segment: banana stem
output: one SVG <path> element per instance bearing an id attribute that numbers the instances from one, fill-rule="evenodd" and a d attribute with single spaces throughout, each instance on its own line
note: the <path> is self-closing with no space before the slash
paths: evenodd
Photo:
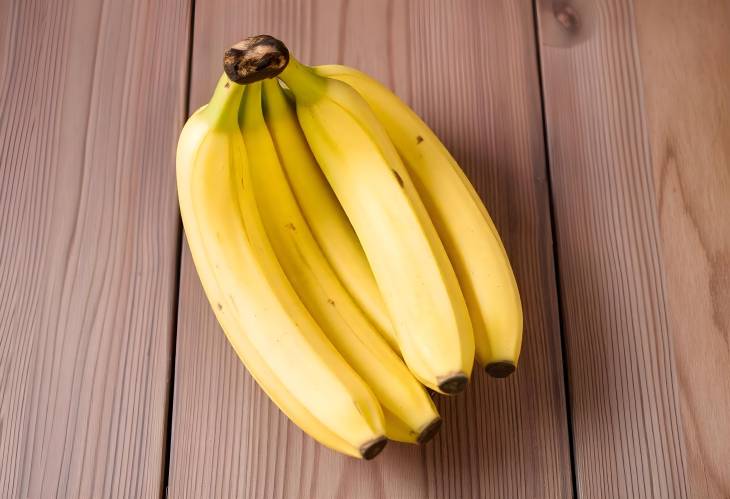
<path id="1" fill-rule="evenodd" d="M 205 109 L 205 113 L 212 117 L 221 124 L 232 124 L 224 122 L 232 120 L 236 121 L 240 101 L 244 90 L 244 86 L 231 82 L 224 73 L 219 80 L 210 102 Z"/>
<path id="2" fill-rule="evenodd" d="M 239 127 L 242 128 L 246 125 L 246 120 L 252 120 L 256 115 L 251 112 L 249 106 L 261 106 L 262 84 L 258 82 L 246 85 L 246 90 L 239 111 L 238 119 Z M 256 123 L 249 124 L 249 127 L 254 128 Z"/>
<path id="3" fill-rule="evenodd" d="M 241 84 L 246 84 L 277 76 L 288 65 L 290 57 L 288 49 L 280 40 L 268 35 L 260 35 L 247 38 L 229 48 L 224 55 L 224 71 L 232 81 Z"/>
<path id="4" fill-rule="evenodd" d="M 295 94 L 296 98 L 304 102 L 308 99 L 315 99 L 326 91 L 326 79 L 316 74 L 308 67 L 300 63 L 294 57 L 290 57 L 290 61 L 286 68 L 279 74 L 279 78 L 284 81 L 291 91 Z"/>
<path id="5" fill-rule="evenodd" d="M 224 54 L 224 69 L 227 76 L 234 82 L 241 84 L 248 84 L 277 77 L 284 81 L 299 99 L 315 98 L 326 90 L 326 79 L 316 74 L 308 67 L 300 63 L 290 54 L 286 46 L 279 40 L 268 35 L 259 35 L 247 38 L 229 48 Z"/>

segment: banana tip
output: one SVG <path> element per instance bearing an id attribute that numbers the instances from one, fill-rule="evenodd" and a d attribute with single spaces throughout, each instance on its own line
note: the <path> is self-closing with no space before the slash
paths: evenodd
<path id="1" fill-rule="evenodd" d="M 269 35 L 257 35 L 245 39 L 226 50 L 224 57 L 224 71 L 230 80 L 239 84 L 247 84 L 276 76 L 283 71 L 289 62 L 289 51 L 283 42 Z"/>
<path id="2" fill-rule="evenodd" d="M 441 391 L 446 394 L 455 394 L 463 391 L 468 383 L 468 377 L 462 371 L 444 376 L 438 379 L 438 386 Z"/>
<path id="3" fill-rule="evenodd" d="M 432 421 L 426 425 L 417 438 L 417 442 L 420 444 L 424 444 L 432 440 L 439 431 L 442 425 L 442 420 L 439 416 Z"/>
<path id="4" fill-rule="evenodd" d="M 509 361 L 500 361 L 496 362 L 493 362 L 486 365 L 485 370 L 489 375 L 495 378 L 504 378 L 508 376 L 514 372 L 516 368 L 515 364 Z"/>
<path id="5" fill-rule="evenodd" d="M 388 442 L 385 437 L 380 437 L 369 441 L 362 445 L 359 450 L 362 458 L 366 460 L 370 460 L 377 456 L 384 448 Z"/>

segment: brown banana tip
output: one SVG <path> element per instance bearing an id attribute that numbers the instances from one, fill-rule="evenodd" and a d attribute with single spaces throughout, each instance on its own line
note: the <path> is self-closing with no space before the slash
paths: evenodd
<path id="1" fill-rule="evenodd" d="M 495 378 L 504 378 L 510 375 L 515 371 L 516 367 L 513 362 L 505 361 L 500 361 L 487 364 L 485 370 L 489 375 Z"/>
<path id="2" fill-rule="evenodd" d="M 276 76 L 284 70 L 289 61 L 289 52 L 287 48 L 280 40 L 268 35 L 257 35 L 245 39 L 226 50 L 224 57 L 224 71 L 230 80 L 239 84 L 247 84 Z"/>
<path id="3" fill-rule="evenodd" d="M 384 448 L 388 442 L 385 437 L 380 437 L 367 442 L 361 446 L 359 450 L 362 458 L 366 460 L 370 460 L 377 456 Z"/>
<path id="4" fill-rule="evenodd" d="M 463 391 L 468 383 L 468 377 L 462 372 L 458 372 L 437 379 L 439 389 L 446 394 L 455 394 Z"/>
<path id="5" fill-rule="evenodd" d="M 432 421 L 426 425 L 417 438 L 417 442 L 420 444 L 424 444 L 432 440 L 439 431 L 442 425 L 442 420 L 439 416 Z"/>

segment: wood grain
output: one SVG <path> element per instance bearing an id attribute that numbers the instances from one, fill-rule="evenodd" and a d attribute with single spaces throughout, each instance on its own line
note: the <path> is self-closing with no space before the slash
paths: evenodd
<path id="1" fill-rule="evenodd" d="M 179 225 L 174 184 L 174 153 L 177 135 L 184 118 L 189 8 L 185 0 L 148 3 L 142 1 L 0 1 L 0 304 L 0 497 L 155 497 L 162 492 L 176 272 Z"/>
<path id="2" fill-rule="evenodd" d="M 366 498 L 570 497 L 572 490 L 546 177 L 532 7 L 528 1 L 459 1 L 448 5 L 437 0 L 404 2 L 354 0 L 334 2 L 250 1 L 217 0 L 196 5 L 192 77 L 191 110 L 206 102 L 222 69 L 222 52 L 231 44 L 251 34 L 266 33 L 282 38 L 302 61 L 312 63 L 344 63 L 363 69 L 391 86 L 426 119 L 454 153 L 478 187 L 501 230 L 522 291 L 526 317 L 525 347 L 517 375 L 506 381 L 496 381 L 478 372 L 466 396 L 438 400 L 446 425 L 435 441 L 423 448 L 392 444 L 374 462 L 361 462 L 340 456 L 314 443 L 284 417 L 259 390 L 231 350 L 210 311 L 186 248 L 183 254 L 169 489 L 172 497 L 241 497 Z"/>
<path id="3" fill-rule="evenodd" d="M 729 185 L 730 125 L 727 118 L 730 102 L 728 54 L 730 11 L 726 2 L 636 1 L 539 1 L 541 51 L 550 166 L 554 199 L 562 299 L 572 406 L 578 493 L 587 497 L 727 497 L 730 493 L 730 433 L 721 415 L 730 410 L 729 327 L 730 227 L 722 222 L 730 211 Z"/>
<path id="4" fill-rule="evenodd" d="M 687 2 L 679 0 L 642 0 L 636 4 L 636 25 L 659 226 L 663 252 L 669 310 L 686 448 L 686 462 L 692 495 L 696 497 L 730 497 L 730 428 L 725 417 L 730 413 L 730 223 L 730 67 L 730 3 L 710 0 Z"/>

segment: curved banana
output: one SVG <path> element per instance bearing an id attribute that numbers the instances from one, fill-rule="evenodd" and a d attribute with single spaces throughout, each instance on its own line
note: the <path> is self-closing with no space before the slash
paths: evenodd
<path id="1" fill-rule="evenodd" d="M 210 103 L 195 113 L 187 122 L 180 136 L 177 153 L 177 179 L 179 202 L 187 239 L 198 274 L 214 312 L 235 351 L 262 388 L 291 420 L 324 445 L 355 457 L 372 458 L 385 446 L 384 417 L 378 401 L 368 387 L 337 352 L 314 321 L 291 287 L 278 263 L 262 226 L 253 195 L 245 147 L 240 134 L 237 118 L 243 87 L 222 76 Z"/>
<path id="2" fill-rule="evenodd" d="M 298 119 L 312 151 L 350 220 L 366 254 L 394 324 L 401 353 L 409 368 L 422 383 L 442 393 L 455 393 L 463 390 L 471 373 L 474 359 L 474 340 L 468 312 L 453 269 L 434 227 L 397 152 L 365 101 L 349 86 L 336 80 L 320 77 L 291 57 L 280 76 L 295 96 Z"/>
<path id="3" fill-rule="evenodd" d="M 298 124 L 295 110 L 278 85 L 279 91 L 266 93 L 268 123 L 271 135 L 279 150 L 280 160 L 300 208 L 318 243 L 342 283 L 391 347 L 398 353 L 398 346 L 394 329 L 369 264 L 358 239 L 347 217 L 317 163 Z"/>
<path id="4" fill-rule="evenodd" d="M 430 215 L 442 240 L 456 272 L 466 300 L 474 329 L 477 359 L 491 376 L 505 377 L 515 370 L 520 352 L 523 328 L 522 306 L 518 289 L 507 255 L 496 228 L 478 194 L 452 156 L 426 124 L 404 103 L 386 87 L 364 73 L 345 66 L 331 65 L 314 68 L 317 74 L 337 79 L 351 85 L 368 103 L 384 127 L 403 160 Z"/>
<path id="5" fill-rule="evenodd" d="M 262 83 L 254 83 L 247 88 L 239 115 L 239 123 L 249 156 L 253 190 L 267 235 L 287 277 L 305 305 L 337 350 L 371 388 L 385 410 L 390 412 L 408 428 L 409 441 L 424 441 L 432 437 L 440 425 L 440 417 L 430 397 L 365 316 L 341 283 L 314 238 L 298 206 L 280 163 L 279 156 L 289 147 L 288 142 L 279 142 L 276 147 L 267 128 L 262 108 Z M 281 91 L 276 80 L 265 80 L 268 98 Z M 400 436 L 391 432 L 386 418 L 385 435 L 392 440 Z M 270 124 L 278 119 L 278 112 L 268 112 Z"/>

